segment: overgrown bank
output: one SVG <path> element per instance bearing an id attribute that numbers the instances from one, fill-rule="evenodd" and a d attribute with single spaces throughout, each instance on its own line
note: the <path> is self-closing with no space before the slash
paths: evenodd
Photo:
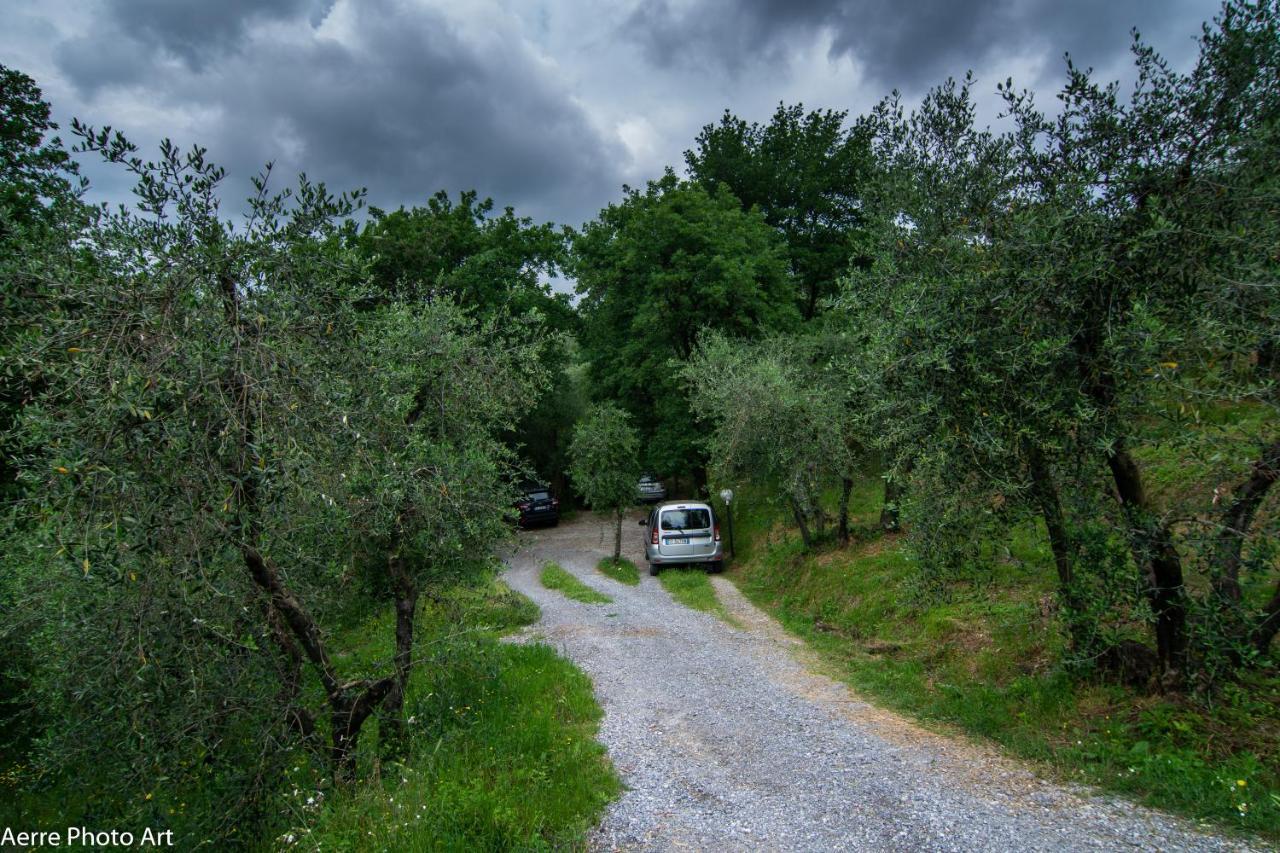
<path id="1" fill-rule="evenodd" d="M 294 750 L 269 814 L 263 814 L 246 846 L 264 849 L 293 848 L 310 850 L 561 849 L 578 845 L 605 805 L 621 791 L 619 781 L 595 736 L 601 714 L 587 676 L 546 645 L 501 643 L 500 636 L 538 619 L 537 605 L 496 581 L 479 586 L 446 588 L 420 605 L 418 643 L 424 653 L 405 694 L 410 749 L 404 762 L 383 760 L 376 750 L 378 718 L 357 756 L 362 784 L 337 788 L 325 766 L 304 750 Z M 80 778 L 76 788 L 26 793 L 20 768 L 12 768 L 0 787 L 0 824 L 15 826 L 58 826 L 92 819 L 100 798 L 77 797 L 76 791 L 94 791 L 94 779 Z M 389 629 L 395 615 L 388 610 L 371 619 L 353 622 L 341 631 L 351 650 L 339 664 L 348 675 L 376 667 L 394 653 Z M 185 848 L 198 848 L 201 839 L 190 831 L 202 821 L 188 814 L 210 793 L 202 788 L 172 791 L 159 779 L 147 800 Z"/>
<path id="2" fill-rule="evenodd" d="M 901 535 L 883 533 L 878 525 L 883 488 L 875 477 L 858 483 L 851 497 L 853 543 L 843 550 L 830 545 L 808 552 L 779 509 L 753 489 L 735 507 L 739 554 L 729 576 L 754 603 L 770 612 L 820 654 L 835 675 L 877 701 L 921 719 L 995 741 L 1015 755 L 1037 761 L 1054 774 L 1128 795 L 1146 804 L 1276 840 L 1280 828 L 1280 678 L 1259 675 L 1245 682 L 1224 685 L 1210 697 L 1157 693 L 1087 678 L 1066 670 L 1063 626 L 1052 596 L 1056 581 L 1051 554 L 1041 530 L 1018 531 L 987 572 L 933 579 L 918 566 Z"/>

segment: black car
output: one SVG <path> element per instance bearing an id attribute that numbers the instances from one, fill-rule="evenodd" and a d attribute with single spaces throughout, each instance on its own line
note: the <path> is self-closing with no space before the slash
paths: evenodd
<path id="1" fill-rule="evenodd" d="M 519 513 L 518 525 L 523 528 L 539 525 L 557 525 L 559 520 L 559 501 L 552 493 L 549 487 L 537 483 L 524 485 L 522 497 L 514 504 Z"/>

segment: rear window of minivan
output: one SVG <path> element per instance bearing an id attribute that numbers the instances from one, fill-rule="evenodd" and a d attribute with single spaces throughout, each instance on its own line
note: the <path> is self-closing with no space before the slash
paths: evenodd
<path id="1" fill-rule="evenodd" d="M 711 527 L 710 512 L 706 509 L 696 509 L 668 510 L 663 512 L 661 518 L 661 529 L 668 530 L 706 529 Z"/>

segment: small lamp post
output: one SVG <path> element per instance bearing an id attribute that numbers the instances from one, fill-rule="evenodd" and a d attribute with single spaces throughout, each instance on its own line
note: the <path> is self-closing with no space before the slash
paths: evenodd
<path id="1" fill-rule="evenodd" d="M 726 488 L 720 491 L 719 495 L 723 501 L 726 507 L 726 518 L 728 531 L 728 535 L 730 556 L 736 555 L 736 550 L 734 546 L 732 515 L 731 504 L 734 494 L 731 489 Z"/>

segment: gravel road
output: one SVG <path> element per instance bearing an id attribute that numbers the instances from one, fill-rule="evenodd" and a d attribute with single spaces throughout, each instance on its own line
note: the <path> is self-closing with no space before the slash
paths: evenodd
<path id="1" fill-rule="evenodd" d="M 675 603 L 657 581 L 643 573 L 639 587 L 624 586 L 594 571 L 596 562 L 612 548 L 612 532 L 606 522 L 585 514 L 556 528 L 520 533 L 519 549 L 508 558 L 507 582 L 542 607 L 542 619 L 522 636 L 548 641 L 590 675 L 605 715 L 599 734 L 627 787 L 590 838 L 595 850 L 652 850 L 1250 850 L 1245 843 L 1208 834 L 1188 822 L 1121 801 L 1040 780 L 1025 767 L 985 747 L 931 733 L 894 714 L 865 703 L 844 686 L 819 673 L 807 650 L 721 577 L 713 578 L 718 596 L 743 627 L 738 628 Z M 606 605 L 583 605 L 539 585 L 539 566 L 551 559 L 615 601 Z M 624 528 L 624 553 L 643 568 L 640 535 L 633 519 Z"/>

